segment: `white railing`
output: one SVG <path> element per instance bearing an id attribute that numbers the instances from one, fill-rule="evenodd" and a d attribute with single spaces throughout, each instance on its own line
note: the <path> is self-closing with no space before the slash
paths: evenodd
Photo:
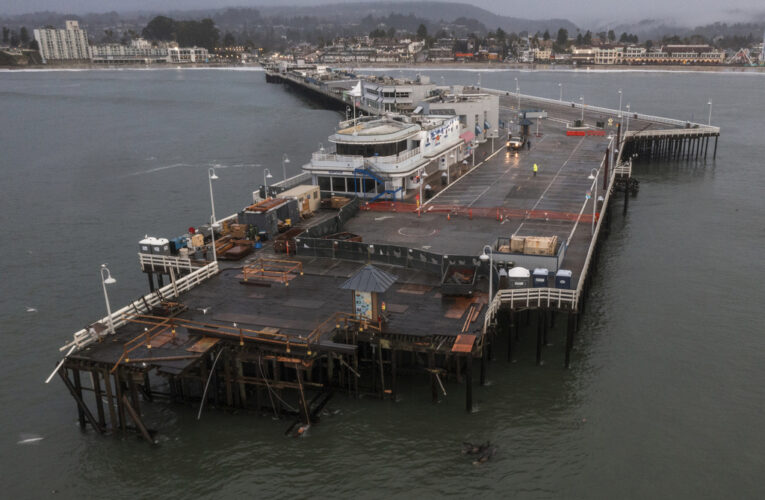
<path id="1" fill-rule="evenodd" d="M 540 97 L 524 94 L 519 94 L 522 99 L 530 100 L 569 108 L 580 109 L 584 107 L 585 111 L 593 111 L 616 116 L 629 114 L 632 119 L 638 119 L 677 126 L 685 128 L 689 124 L 692 126 L 698 126 L 695 130 L 704 129 L 719 133 L 719 127 L 687 121 L 678 120 L 670 118 L 631 112 L 627 113 L 626 110 L 619 111 L 619 110 L 577 103 L 573 101 L 560 100 Z M 518 94 L 512 91 L 495 89 L 484 89 L 485 91 L 494 93 L 504 96 L 508 94 L 512 97 L 518 97 Z"/>
<path id="2" fill-rule="evenodd" d="M 523 289 L 503 289 L 498 291 L 494 297 L 484 317 L 484 332 L 488 327 L 490 322 L 503 304 L 509 304 L 511 308 L 518 307 L 550 307 L 567 308 L 572 310 L 576 310 L 578 294 L 577 290 L 550 288 L 525 288 Z"/>
<path id="3" fill-rule="evenodd" d="M 330 168 L 334 167 L 357 168 L 362 168 L 364 164 L 364 157 L 359 155 L 340 155 L 332 153 L 312 153 L 311 165 L 316 166 L 321 166 Z"/>
<path id="4" fill-rule="evenodd" d="M 180 271 L 193 271 L 199 268 L 200 264 L 192 263 L 191 259 L 187 257 L 180 257 L 165 255 L 159 255 L 139 253 L 139 261 L 143 272 L 149 267 L 153 272 L 156 268 L 165 269 L 173 268 L 180 275 Z"/>
<path id="5" fill-rule="evenodd" d="M 626 135 L 631 138 L 650 137 L 655 137 L 659 136 L 668 137 L 675 137 L 694 136 L 708 134 L 714 134 L 719 133 L 719 128 L 715 127 L 706 127 L 700 128 L 668 129 L 654 130 L 629 131 Z"/>
<path id="6" fill-rule="evenodd" d="M 310 182 L 312 178 L 311 174 L 308 172 L 302 172 L 294 176 L 281 181 L 279 181 L 273 184 L 272 187 L 277 187 L 287 189 Z"/>
<path id="7" fill-rule="evenodd" d="M 217 262 L 212 262 L 179 279 L 175 280 L 159 289 L 159 293 L 151 293 L 113 312 L 110 317 L 104 317 L 96 322 L 108 327 L 110 321 L 115 329 L 127 323 L 126 316 L 138 313 L 146 313 L 151 308 L 160 304 L 162 300 L 160 296 L 166 297 L 175 296 L 179 293 L 187 291 L 195 287 L 205 280 L 215 275 L 219 270 Z M 59 351 L 79 350 L 99 339 L 99 334 L 93 328 L 79 330 L 73 334 L 73 340 L 61 347 Z"/>

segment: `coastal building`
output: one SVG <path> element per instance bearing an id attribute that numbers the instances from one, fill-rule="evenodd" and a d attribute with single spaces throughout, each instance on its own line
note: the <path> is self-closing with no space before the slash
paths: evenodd
<path id="1" fill-rule="evenodd" d="M 168 62 L 169 51 L 167 47 L 156 47 L 146 40 L 140 38 L 131 41 L 130 45 L 124 45 L 115 43 L 111 44 L 92 45 L 90 48 L 91 52 L 91 61 L 95 64 L 108 64 L 163 63 Z"/>
<path id="2" fill-rule="evenodd" d="M 441 92 L 419 103 L 422 113 L 438 115 L 454 115 L 458 118 L 461 130 L 460 135 L 464 135 L 468 131 L 468 137 L 473 136 L 477 142 L 483 142 L 492 136 L 497 137 L 499 133 L 499 96 L 492 94 L 480 93 L 477 89 L 470 87 L 464 88 L 455 85 L 450 92 Z"/>
<path id="3" fill-rule="evenodd" d="M 416 103 L 425 99 L 436 89 L 436 85 L 430 82 L 429 76 L 420 76 L 413 80 L 386 78 L 381 77 L 362 81 L 362 103 L 372 108 L 382 111 L 411 112 L 415 107 Z"/>
<path id="4" fill-rule="evenodd" d="M 442 176 L 448 179 L 466 154 L 466 140 L 462 136 L 458 116 L 418 115 L 409 116 L 397 115 L 387 115 L 382 117 L 367 117 L 341 122 L 339 130 L 328 138 L 334 146 L 334 151 L 321 150 L 313 154 L 310 163 L 303 166 L 303 170 L 311 174 L 313 184 L 319 186 L 322 197 L 338 195 L 354 195 L 367 199 L 376 199 L 384 196 L 397 200 L 404 200 L 409 192 L 423 189 L 429 178 Z"/>
<path id="5" fill-rule="evenodd" d="M 170 47 L 168 50 L 168 62 L 173 63 L 203 63 L 209 61 L 209 54 L 207 49 L 198 47 L 185 48 L 181 47 Z"/>
<path id="6" fill-rule="evenodd" d="M 34 36 L 39 48 L 39 51 L 44 63 L 51 61 L 82 61 L 90 59 L 90 48 L 86 30 L 80 29 L 78 21 L 72 20 L 66 20 L 64 29 L 46 28 L 34 29 Z"/>
<path id="7" fill-rule="evenodd" d="M 594 60 L 595 64 L 622 64 L 624 57 L 624 47 L 618 46 L 603 46 L 595 49 L 595 53 Z"/>

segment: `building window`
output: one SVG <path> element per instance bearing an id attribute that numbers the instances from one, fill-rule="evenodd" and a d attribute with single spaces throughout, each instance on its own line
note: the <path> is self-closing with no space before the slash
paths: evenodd
<path id="1" fill-rule="evenodd" d="M 346 192 L 345 178 L 343 177 L 332 177 L 332 191 L 339 192 Z"/>
<path id="2" fill-rule="evenodd" d="M 321 191 L 331 191 L 331 186 L 330 177 L 321 176 L 319 177 L 318 178 L 318 184 Z"/>

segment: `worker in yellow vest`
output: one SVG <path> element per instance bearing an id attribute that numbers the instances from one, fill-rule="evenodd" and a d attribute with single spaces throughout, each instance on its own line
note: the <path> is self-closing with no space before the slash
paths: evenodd
<path id="1" fill-rule="evenodd" d="M 533 176 L 536 177 L 538 170 L 538 166 L 535 162 L 533 165 Z"/>

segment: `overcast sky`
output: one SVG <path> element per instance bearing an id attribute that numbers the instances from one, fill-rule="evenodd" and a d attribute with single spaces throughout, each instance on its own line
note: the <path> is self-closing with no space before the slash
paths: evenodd
<path id="1" fill-rule="evenodd" d="M 538 0 L 534 1 L 502 0 L 463 0 L 463 3 L 470 3 L 500 14 L 532 19 L 557 18 L 566 18 L 580 25 L 588 25 L 596 23 L 618 23 L 624 21 L 634 21 L 647 18 L 660 19 L 691 25 L 716 21 L 747 20 L 752 12 L 764 13 L 765 9 L 765 0 L 639 0 L 630 2 L 607 0 Z M 65 13 L 77 13 L 117 11 L 188 9 L 234 6 L 283 5 L 314 5 L 330 3 L 340 3 L 345 0 L 105 0 L 0 0 L 0 14 L 16 14 L 47 10 Z"/>

